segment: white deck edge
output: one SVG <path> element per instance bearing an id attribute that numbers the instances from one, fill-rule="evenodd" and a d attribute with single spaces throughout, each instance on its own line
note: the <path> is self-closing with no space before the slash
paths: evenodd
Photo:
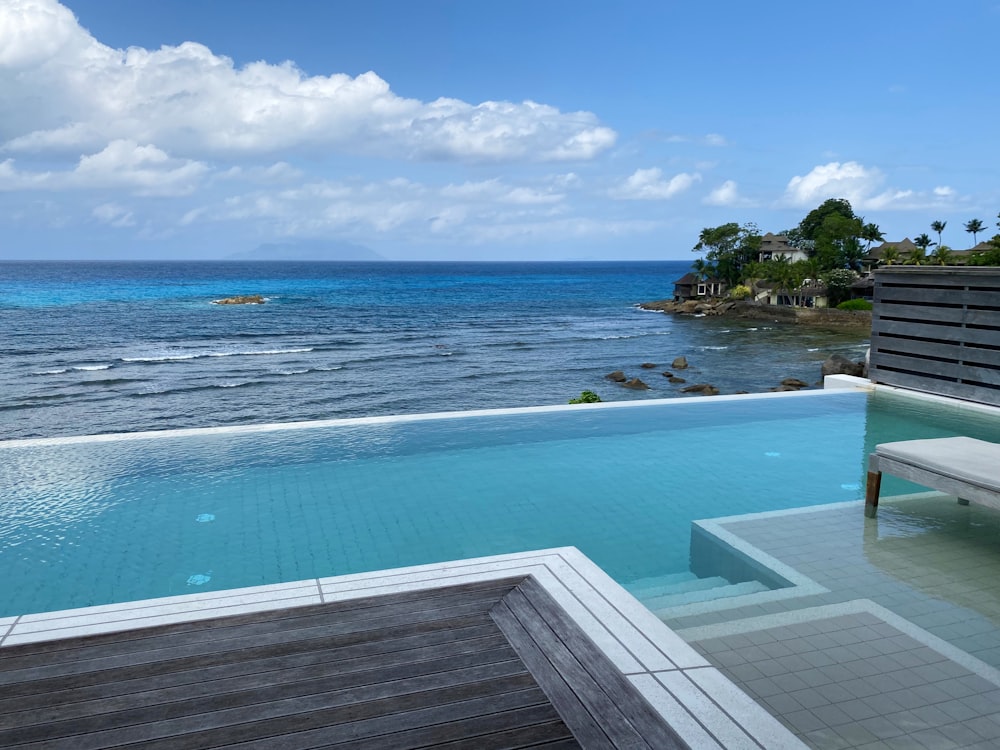
<path id="1" fill-rule="evenodd" d="M 28 615 L 0 619 L 0 648 L 92 634 L 122 631 L 158 625 L 353 599 L 402 591 L 429 590 L 455 584 L 498 579 L 519 575 L 532 575 L 572 617 L 648 702 L 692 747 L 806 748 L 795 736 L 707 661 L 575 547 L 552 549 L 279 584 Z"/>

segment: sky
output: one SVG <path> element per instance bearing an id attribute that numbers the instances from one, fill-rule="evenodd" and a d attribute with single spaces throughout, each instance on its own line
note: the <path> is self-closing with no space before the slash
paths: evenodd
<path id="1" fill-rule="evenodd" d="M 979 217 L 994 234 L 1000 205 L 1000 63 L 995 52 L 1000 30 L 1000 0 L 771 1 L 421 0 L 64 0 L 0 0 L 0 259 L 217 259 L 270 243 L 348 243 L 364 246 L 391 260 L 688 260 L 702 228 L 753 221 L 763 232 L 788 230 L 827 198 L 848 198 L 858 215 L 879 225 L 889 241 L 929 233 L 931 221 L 946 221 L 943 243 L 960 250 L 974 244 L 962 225 Z"/>

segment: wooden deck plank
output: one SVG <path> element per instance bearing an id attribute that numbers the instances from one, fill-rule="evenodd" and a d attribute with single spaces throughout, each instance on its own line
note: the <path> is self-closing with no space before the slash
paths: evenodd
<path id="1" fill-rule="evenodd" d="M 561 740 L 573 740 L 575 747 L 579 745 L 552 705 L 548 702 L 541 704 L 408 731 L 388 734 L 334 745 L 337 750 L 417 750 L 421 748 L 468 748 L 473 747 L 477 750 L 498 750 L 502 748 L 524 748 Z"/>
<path id="2" fill-rule="evenodd" d="M 610 747 L 610 739 L 598 720 L 593 717 L 567 680 L 551 663 L 547 656 L 505 601 L 501 601 L 494 607 L 492 614 L 497 623 L 541 686 L 551 702 L 583 747 Z"/>
<path id="3" fill-rule="evenodd" d="M 72 730 L 85 726 L 88 719 L 104 723 L 106 714 L 117 713 L 119 723 L 143 723 L 142 713 L 155 709 L 158 715 L 181 715 L 209 710 L 216 706 L 230 708 L 240 704 L 241 700 L 251 702 L 281 698 L 274 686 L 280 684 L 287 695 L 308 694 L 320 686 L 325 691 L 344 689 L 476 666 L 515 661 L 519 657 L 499 634 L 490 640 L 497 641 L 488 649 L 463 650 L 447 643 L 419 654 L 405 653 L 399 658 L 387 660 L 381 654 L 353 663 L 322 659 L 325 654 L 318 655 L 319 663 L 256 674 L 251 676 L 213 680 L 209 676 L 195 684 L 164 688 L 148 682 L 143 690 L 85 701 L 54 703 L 42 708 L 30 708 L 2 717 L 2 728 L 43 724 L 52 732 L 60 722 L 67 722 Z M 0 748 L 4 736 L 0 729 Z"/>
<path id="4" fill-rule="evenodd" d="M 80 641 L 87 647 L 91 659 L 105 656 L 118 657 L 173 647 L 216 649 L 233 640 L 233 648 L 243 647 L 237 642 L 255 639 L 263 644 L 272 640 L 287 640 L 292 632 L 305 639 L 313 629 L 325 630 L 334 625 L 348 632 L 351 625 L 397 618 L 409 614 L 421 620 L 438 619 L 445 606 L 465 607 L 470 611 L 477 611 L 477 605 L 487 611 L 498 598 L 513 588 L 518 579 L 508 580 L 461 585 L 418 598 L 419 592 L 407 592 L 389 600 L 385 596 L 283 609 L 277 617 L 273 611 L 221 616 L 217 618 L 30 644 L 8 649 L 0 649 L 0 673 L 47 663 L 60 650 L 72 651 Z"/>
<path id="5" fill-rule="evenodd" d="M 421 659 L 425 651 L 444 645 L 460 653 L 466 648 L 489 647 L 508 643 L 506 638 L 498 632 L 494 623 L 483 616 L 480 624 L 461 626 L 453 629 L 441 628 L 413 634 L 402 634 L 400 629 L 388 630 L 376 635 L 376 640 L 362 640 L 348 644 L 340 643 L 323 646 L 331 657 L 346 661 L 353 659 L 375 658 L 383 654 L 401 654 L 411 651 L 414 658 Z M 196 688 L 205 681 L 250 678 L 277 670 L 308 666 L 316 663 L 315 647 L 304 651 L 273 648 L 270 655 L 261 657 L 258 650 L 245 654 L 243 659 L 229 659 L 221 663 L 199 664 L 193 659 L 185 670 L 160 673 L 158 677 L 160 689 L 180 688 L 188 690 Z M 87 683 L 80 687 L 67 687 L 57 678 L 45 681 L 39 690 L 19 695 L 7 695 L 0 699 L 0 728 L 10 726 L 5 713 L 37 710 L 56 703 L 77 703 L 115 695 L 138 694 L 150 688 L 147 677 L 121 677 L 113 679 L 107 674 L 107 679 L 97 684 Z"/>
<path id="6" fill-rule="evenodd" d="M 485 748 L 650 746 L 660 748 L 684 747 L 676 744 L 655 744 L 671 730 L 648 731 L 641 705 L 652 710 L 535 580 L 524 577 L 227 617 L 0 649 L 0 748 L 90 750 L 127 745 L 152 750 L 229 747 L 252 748 L 373 748 L 470 747 Z M 617 682 L 602 671 L 606 667 L 615 673 Z"/>
<path id="7" fill-rule="evenodd" d="M 659 750 L 688 748 L 676 733 L 664 724 L 658 713 L 636 692 L 634 688 L 541 586 L 530 577 L 505 597 L 503 603 L 509 606 L 562 678 L 556 685 L 564 682 L 569 684 L 582 705 L 594 717 L 599 717 L 600 726 L 609 737 L 613 747 L 650 747 Z M 535 674 L 543 690 L 547 690 L 549 684 L 544 674 Z M 563 715 L 570 727 L 574 729 L 574 721 Z M 519 643 L 511 640 L 516 649 Z"/>

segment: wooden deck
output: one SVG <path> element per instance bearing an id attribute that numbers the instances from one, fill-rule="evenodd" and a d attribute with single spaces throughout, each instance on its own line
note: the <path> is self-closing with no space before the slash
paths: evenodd
<path id="1" fill-rule="evenodd" d="M 17 646 L 0 649 L 0 748 L 90 748 L 126 747 L 158 748 L 409 748 L 432 747 L 498 748 L 645 747 L 667 750 L 687 747 L 533 578 L 514 578 Z"/>

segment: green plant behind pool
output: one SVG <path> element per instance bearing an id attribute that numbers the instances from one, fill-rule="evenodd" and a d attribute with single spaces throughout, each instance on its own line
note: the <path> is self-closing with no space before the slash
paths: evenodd
<path id="1" fill-rule="evenodd" d="M 572 404 L 599 403 L 603 400 L 594 392 L 589 390 L 584 390 L 578 398 L 571 399 L 568 403 Z"/>
<path id="2" fill-rule="evenodd" d="M 870 311 L 873 307 L 871 302 L 863 299 L 852 299 L 840 303 L 836 307 L 841 310 L 865 310 Z"/>

